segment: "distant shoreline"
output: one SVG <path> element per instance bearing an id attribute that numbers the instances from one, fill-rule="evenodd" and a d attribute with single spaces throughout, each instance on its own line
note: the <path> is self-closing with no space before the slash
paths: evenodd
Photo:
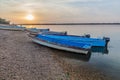
<path id="1" fill-rule="evenodd" d="M 30 24 L 24 23 L 22 24 L 15 24 L 18 25 L 120 25 L 120 23 L 38 23 Z"/>

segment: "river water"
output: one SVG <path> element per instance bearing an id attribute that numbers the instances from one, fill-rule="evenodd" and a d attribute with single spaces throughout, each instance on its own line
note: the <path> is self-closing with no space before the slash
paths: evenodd
<path id="1" fill-rule="evenodd" d="M 87 67 L 91 67 L 96 69 L 102 72 L 106 75 L 108 75 L 114 80 L 120 80 L 120 75 L 119 77 L 120 71 L 120 25 L 33 25 L 35 26 L 31 25 L 27 25 L 29 26 L 25 26 L 29 28 L 35 28 L 33 27 L 40 28 L 48 28 L 53 31 L 66 31 L 69 33 L 67 34 L 78 35 L 90 34 L 92 38 L 93 37 L 102 38 L 104 36 L 110 37 L 110 41 L 108 45 L 107 52 L 93 52 L 87 57 L 86 58 L 85 62 L 81 59 L 84 59 L 84 57 L 79 57 L 79 55 L 75 56 L 76 55 L 70 54 L 69 55 L 63 54 L 61 53 L 59 56 L 64 59 L 64 60 L 72 65 L 78 65 L 76 66 L 83 65 L 90 65 Z"/>

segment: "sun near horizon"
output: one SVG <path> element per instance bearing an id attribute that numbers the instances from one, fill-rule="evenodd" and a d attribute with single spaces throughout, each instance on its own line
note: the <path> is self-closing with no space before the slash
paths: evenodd
<path id="1" fill-rule="evenodd" d="M 27 14 L 25 17 L 26 20 L 32 21 L 36 18 L 31 14 Z"/>

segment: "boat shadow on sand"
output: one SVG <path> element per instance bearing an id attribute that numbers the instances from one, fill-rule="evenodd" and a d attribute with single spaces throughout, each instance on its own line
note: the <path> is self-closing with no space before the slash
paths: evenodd
<path id="1" fill-rule="evenodd" d="M 92 54 L 96 53 L 101 54 L 108 54 L 109 51 L 108 51 L 107 47 L 92 47 L 91 52 L 89 52 L 86 56 L 85 54 L 81 54 L 70 52 L 59 50 L 55 50 L 57 49 L 50 48 L 52 51 L 54 55 L 64 58 L 75 59 L 76 60 L 80 60 L 86 62 L 88 62 L 90 59 Z"/>
<path id="2" fill-rule="evenodd" d="M 85 62 L 89 61 L 89 60 L 91 56 L 91 52 L 85 55 L 86 54 L 81 54 L 70 52 L 64 51 L 53 49 L 52 50 L 53 54 L 54 54 L 59 57 L 72 59 L 85 61 Z"/>
<path id="3" fill-rule="evenodd" d="M 104 54 L 108 54 L 109 51 L 108 51 L 107 47 L 92 47 L 91 52 L 90 52 L 87 54 L 83 54 L 71 52 L 60 50 L 59 50 L 52 48 L 44 46 L 41 47 L 48 48 L 52 51 L 53 55 L 57 56 L 58 57 L 67 58 L 71 59 L 80 60 L 86 62 L 88 62 L 90 59 L 91 55 L 95 53 Z M 35 43 L 36 45 L 41 46 L 39 44 Z"/>

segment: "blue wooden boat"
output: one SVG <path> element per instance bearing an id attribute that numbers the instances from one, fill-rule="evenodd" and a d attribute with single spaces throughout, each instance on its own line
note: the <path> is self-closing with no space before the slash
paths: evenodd
<path id="1" fill-rule="evenodd" d="M 107 46 L 108 43 L 110 39 L 106 37 L 102 38 L 104 39 L 94 38 L 86 37 L 82 36 L 68 35 L 56 35 L 48 34 L 44 34 L 45 37 L 53 39 L 64 40 L 69 42 L 70 41 L 80 43 L 89 44 L 93 47 L 103 47 Z M 39 33 L 38 37 L 40 35 Z"/>
<path id="2" fill-rule="evenodd" d="M 38 34 L 37 32 L 36 36 L 33 37 L 33 42 L 35 42 L 42 45 L 50 47 L 57 49 L 68 51 L 73 52 L 80 53 L 82 53 L 86 54 L 90 52 L 92 47 L 103 47 L 107 46 L 108 43 L 110 39 L 106 37 L 105 37 L 102 39 L 94 38 L 90 38 L 90 35 L 84 36 L 68 35 L 67 35 L 66 31 L 65 33 L 61 32 L 63 33 L 59 32 L 54 32 L 48 31 L 46 32 Z"/>
<path id="3" fill-rule="evenodd" d="M 27 28 L 19 26 L 6 25 L 4 26 L 0 26 L 0 29 L 3 30 L 8 30 L 19 31 L 23 31 Z"/>
<path id="4" fill-rule="evenodd" d="M 48 32 L 49 31 L 48 27 L 47 29 L 43 29 L 33 28 L 27 28 L 26 30 L 29 32 L 38 34 L 40 32 Z"/>
<path id="5" fill-rule="evenodd" d="M 39 34 L 37 35 L 33 38 L 33 42 L 43 45 L 49 47 L 61 50 L 63 50 L 71 52 L 79 53 L 88 54 L 91 50 L 91 44 L 81 42 L 83 43 L 78 42 L 80 41 L 75 41 L 64 39 L 60 38 L 62 39 L 56 38 L 57 36 L 61 37 L 63 36 L 55 35 Z M 66 37 L 68 37 L 67 35 Z"/>

